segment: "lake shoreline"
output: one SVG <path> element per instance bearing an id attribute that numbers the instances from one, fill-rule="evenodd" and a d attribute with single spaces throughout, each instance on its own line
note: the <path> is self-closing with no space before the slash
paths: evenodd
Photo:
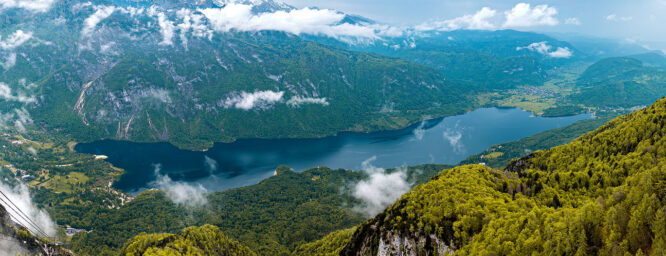
<path id="1" fill-rule="evenodd" d="M 108 156 L 107 162 L 126 171 L 114 184 L 116 188 L 128 192 L 160 186 L 154 182 L 159 178 L 167 177 L 173 182 L 200 185 L 211 191 L 217 191 L 254 184 L 272 175 L 275 168 L 280 165 L 286 165 L 300 171 L 317 166 L 327 166 L 334 169 L 360 170 L 368 159 L 377 158 L 370 164 L 380 168 L 388 168 L 426 164 L 456 164 L 469 156 L 482 151 L 494 144 L 516 140 L 539 132 L 568 125 L 578 120 L 591 118 L 587 115 L 559 118 L 534 117 L 531 112 L 515 108 L 480 108 L 467 114 L 424 120 L 403 129 L 370 133 L 342 132 L 337 135 L 323 138 L 275 139 L 242 139 L 232 143 L 217 143 L 207 151 L 182 150 L 167 142 L 139 143 L 125 141 L 103 140 L 90 143 L 79 143 L 76 147 L 77 152 Z"/>

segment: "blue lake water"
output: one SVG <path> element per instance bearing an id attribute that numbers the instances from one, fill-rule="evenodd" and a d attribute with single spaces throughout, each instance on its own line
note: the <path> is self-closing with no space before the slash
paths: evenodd
<path id="1" fill-rule="evenodd" d="M 360 169 L 363 161 L 374 158 L 373 166 L 387 168 L 431 163 L 456 164 L 471 155 L 481 152 L 492 145 L 517 140 L 544 131 L 569 125 L 579 120 L 591 118 L 590 114 L 551 118 L 535 117 L 529 112 L 514 108 L 482 108 L 465 114 L 427 121 L 401 130 L 370 133 L 342 133 L 336 136 L 316 139 L 245 139 L 230 143 L 217 143 L 206 152 L 181 150 L 167 143 L 138 143 L 108 140 L 77 144 L 75 148 L 78 152 L 107 155 L 110 163 L 126 171 L 113 186 L 128 192 L 133 193 L 153 187 L 153 183 L 159 175 L 168 175 L 171 180 L 199 184 L 211 191 L 222 190 L 254 184 L 272 175 L 278 165 L 287 165 L 298 171 L 318 166 L 327 166 L 331 168 Z M 154 172 L 159 165 L 159 173 Z"/>

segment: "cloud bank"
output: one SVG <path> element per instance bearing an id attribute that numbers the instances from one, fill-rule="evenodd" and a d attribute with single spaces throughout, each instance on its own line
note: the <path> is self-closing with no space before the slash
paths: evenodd
<path id="1" fill-rule="evenodd" d="M 205 17 L 201 14 L 195 13 L 188 9 L 182 9 L 176 12 L 177 17 L 181 19 L 182 23 L 178 24 L 177 27 L 180 32 L 180 37 L 181 41 L 185 48 L 187 48 L 188 40 L 188 33 L 196 37 L 206 37 L 210 40 L 212 37 L 213 33 L 204 22 Z"/>
<path id="2" fill-rule="evenodd" d="M 284 92 L 280 91 L 272 91 L 268 90 L 266 91 L 257 91 L 250 93 L 243 91 L 239 93 L 233 93 L 224 100 L 221 101 L 221 105 L 226 108 L 235 108 L 244 110 L 259 109 L 267 109 L 271 107 L 276 103 L 281 101 L 284 94 Z"/>
<path id="3" fill-rule="evenodd" d="M 466 15 L 452 19 L 447 20 L 430 22 L 424 23 L 415 27 L 416 30 L 425 31 L 430 30 L 449 31 L 462 29 L 477 30 L 492 30 L 497 28 L 490 20 L 495 17 L 496 11 L 487 7 L 483 7 L 483 8 L 472 15 Z"/>
<path id="4" fill-rule="evenodd" d="M 143 14 L 145 10 L 142 8 L 127 7 L 127 8 L 113 6 L 99 5 L 93 5 L 89 2 L 84 3 L 75 5 L 75 8 L 91 7 L 96 11 L 83 21 L 83 28 L 81 32 L 82 35 L 87 36 L 94 31 L 96 27 L 100 22 L 104 20 L 110 16 L 116 11 L 134 16 L 139 14 Z"/>
<path id="5" fill-rule="evenodd" d="M 21 216 L 19 211 L 12 209 L 13 207 L 8 207 L 7 203 L 3 202 L 1 203 L 12 216 L 12 220 L 20 224 L 30 230 L 33 235 L 42 236 L 40 231 L 42 231 L 49 236 L 54 236 L 56 232 L 56 226 L 46 211 L 36 207 L 32 200 L 27 186 L 21 183 L 14 187 L 8 185 L 0 182 L 0 189 L 18 209 L 24 213 L 35 225 L 39 227 L 39 231 L 27 221 L 18 216 Z M 7 200 L 7 199 L 2 196 L 3 200 Z"/>
<path id="6" fill-rule="evenodd" d="M 557 49 L 552 52 L 552 46 L 548 45 L 544 40 L 543 42 L 536 42 L 524 47 L 517 47 L 516 50 L 519 51 L 523 50 L 527 50 L 539 53 L 554 58 L 569 58 L 573 56 L 573 52 L 567 47 L 557 47 Z"/>
<path id="7" fill-rule="evenodd" d="M 5 60 L 0 62 L 0 66 L 1 66 L 6 70 L 14 66 L 16 62 L 17 55 L 13 50 L 26 42 L 32 38 L 32 32 L 25 32 L 22 30 L 16 30 L 16 31 L 4 39 L 0 35 L 0 55 Z"/>
<path id="8" fill-rule="evenodd" d="M 22 8 L 34 12 L 44 12 L 48 11 L 56 0 L 0 0 L 0 9 L 17 8 Z"/>
<path id="9" fill-rule="evenodd" d="M 633 17 L 629 16 L 624 16 L 620 17 L 615 14 L 611 14 L 607 16 L 606 15 L 606 20 L 611 21 L 620 21 L 627 22 L 633 20 Z"/>
<path id="10" fill-rule="evenodd" d="M 4 61 L 0 61 L 0 66 L 4 69 L 6 70 L 12 67 L 16 64 L 16 57 L 17 57 L 16 53 L 12 52 L 8 53 L 4 56 Z"/>
<path id="11" fill-rule="evenodd" d="M 1 35 L 0 38 L 0 49 L 5 50 L 12 50 L 17 47 L 28 41 L 28 40 L 32 38 L 32 33 L 30 32 L 25 32 L 22 30 L 16 30 L 16 31 L 3 40 Z"/>
<path id="12" fill-rule="evenodd" d="M 160 34 L 161 32 L 163 38 L 162 42 L 158 43 L 161 45 L 171 45 L 173 44 L 172 39 L 174 36 L 174 32 L 176 28 L 176 26 L 174 26 L 173 22 L 167 19 L 166 15 L 163 13 L 159 13 L 158 16 L 158 21 L 160 28 Z"/>
<path id="13" fill-rule="evenodd" d="M 559 24 L 557 17 L 558 12 L 556 8 L 546 5 L 538 5 L 533 7 L 528 3 L 519 3 L 510 10 L 504 12 L 504 22 L 500 27 L 497 23 L 499 19 L 495 19 L 497 11 L 488 7 L 484 7 L 472 15 L 466 15 L 459 17 L 445 20 L 428 22 L 415 26 L 414 29 L 418 31 L 448 31 L 464 29 L 469 30 L 495 30 L 501 28 L 543 26 L 554 26 Z"/>
<path id="14" fill-rule="evenodd" d="M 292 107 L 298 108 L 302 105 L 309 104 L 317 104 L 325 106 L 326 106 L 330 105 L 326 98 L 314 98 L 310 97 L 294 96 L 289 99 L 286 103 L 288 105 Z"/>
<path id="15" fill-rule="evenodd" d="M 84 26 L 82 30 L 82 34 L 85 35 L 89 35 L 101 21 L 109 17 L 116 9 L 114 6 L 101 6 L 90 16 L 84 20 Z"/>
<path id="16" fill-rule="evenodd" d="M 24 108 L 16 108 L 18 109 L 13 109 L 6 113 L 0 113 L 0 130 L 4 130 L 8 129 L 12 127 L 20 132 L 26 132 L 25 126 L 34 123 L 30 116 L 28 111 Z"/>
<path id="17" fill-rule="evenodd" d="M 555 16 L 559 13 L 556 8 L 545 5 L 537 5 L 533 9 L 529 3 L 519 3 L 510 10 L 505 12 L 506 20 L 502 27 L 519 27 L 542 26 L 554 26 L 560 23 Z"/>
<path id="18" fill-rule="evenodd" d="M 156 163 L 154 172 L 157 179 L 150 184 L 155 187 L 165 191 L 166 195 L 173 203 L 188 207 L 200 207 L 206 204 L 207 200 L 206 195 L 207 191 L 200 183 L 198 186 L 194 186 L 187 183 L 174 181 L 167 175 L 160 175 L 161 165 Z"/>
<path id="19" fill-rule="evenodd" d="M 578 18 L 572 17 L 573 18 L 568 18 L 565 20 L 565 24 L 572 25 L 574 25 L 578 26 L 582 24 L 582 23 Z"/>
<path id="20" fill-rule="evenodd" d="M 354 210 L 368 216 L 373 216 L 381 212 L 389 205 L 393 203 L 403 194 L 410 190 L 412 184 L 408 182 L 407 168 L 403 167 L 391 173 L 387 173 L 385 169 L 373 166 L 372 163 L 377 158 L 373 156 L 372 158 L 365 160 L 362 164 L 362 169 L 368 174 L 369 178 L 361 181 L 354 185 L 352 189 L 352 195 L 357 199 L 361 201 L 361 204 L 354 207 Z"/>
<path id="21" fill-rule="evenodd" d="M 3 99 L 7 101 L 14 101 L 22 103 L 31 103 L 36 102 L 36 98 L 33 96 L 28 96 L 23 93 L 20 92 L 16 94 L 13 94 L 12 90 L 7 84 L 0 82 L 0 99 Z"/>
<path id="22" fill-rule="evenodd" d="M 225 32 L 234 31 L 251 31 L 274 30 L 286 32 L 298 35 L 303 34 L 324 35 L 335 38 L 354 37 L 362 37 L 374 39 L 378 38 L 373 28 L 354 24 L 344 23 L 340 23 L 345 17 L 345 15 L 332 10 L 324 9 L 313 9 L 307 8 L 284 11 L 275 11 L 277 12 L 253 14 L 251 5 L 237 4 L 231 3 L 222 8 L 214 8 L 200 9 L 199 11 L 204 14 L 216 31 Z"/>
<path id="23" fill-rule="evenodd" d="M 24 248 L 23 247 L 17 240 L 8 238 L 9 237 L 4 237 L 4 238 L 0 240 L 0 255 L 28 255 L 29 252 Z"/>

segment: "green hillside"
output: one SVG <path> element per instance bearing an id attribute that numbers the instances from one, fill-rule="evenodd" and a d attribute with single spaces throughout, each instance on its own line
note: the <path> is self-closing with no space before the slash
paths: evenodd
<path id="1" fill-rule="evenodd" d="M 148 234 L 144 233 L 130 239 L 119 255 L 133 256 L 148 255 L 171 255 L 175 256 L 184 255 L 204 255 L 237 256 L 255 256 L 256 254 L 249 249 L 238 242 L 225 236 L 217 227 L 210 225 L 206 225 L 199 227 L 191 227 L 184 229 L 177 235 L 165 233 L 163 234 Z"/>
<path id="2" fill-rule="evenodd" d="M 163 37 L 156 18 L 145 13 L 133 15 L 116 9 L 109 17 L 99 21 L 93 34 L 83 33 L 85 19 L 94 15 L 97 7 L 84 5 L 78 1 L 58 1 L 53 9 L 44 14 L 15 17 L 12 12 L 0 12 L 0 20 L 6 21 L 0 29 L 0 35 L 9 35 L 21 29 L 30 31 L 32 37 L 12 51 L 12 65 L 0 65 L 0 79 L 12 95 L 21 95 L 31 100 L 18 100 L 12 97 L 0 99 L 2 113 L 20 109 L 27 113 L 32 121 L 48 132 L 70 135 L 77 141 L 112 139 L 147 142 L 166 141 L 183 148 L 204 149 L 212 146 L 213 142 L 230 142 L 240 138 L 285 138 L 330 136 L 345 131 L 363 132 L 403 128 L 422 120 L 424 116 L 439 117 L 463 113 L 478 105 L 470 95 L 470 87 L 452 81 L 435 69 L 397 58 L 340 49 L 305 40 L 292 34 L 278 31 L 240 32 L 219 32 L 211 30 L 209 36 L 181 35 L 170 45 L 162 44 Z M 70 22 L 54 24 L 53 19 L 65 18 Z M 164 12 L 173 20 L 179 19 L 174 12 Z M 112 1 L 98 0 L 99 4 L 121 4 Z"/>
<path id="3" fill-rule="evenodd" d="M 324 167 L 314 168 L 301 172 L 295 172 L 288 167 L 283 166 L 277 169 L 277 174 L 255 185 L 206 194 L 207 204 L 201 207 L 186 207 L 172 202 L 163 192 L 156 190 L 145 191 L 138 195 L 130 202 L 116 209 L 94 207 L 78 206 L 74 204 L 58 204 L 52 211 L 60 223 L 76 223 L 78 228 L 94 229 L 94 232 L 77 234 L 72 239 L 71 249 L 79 255 L 116 255 L 128 239 L 143 232 L 148 233 L 174 233 L 188 226 L 209 224 L 217 226 L 226 235 L 240 242 L 259 255 L 289 255 L 300 245 L 317 240 L 330 232 L 355 226 L 363 222 L 365 217 L 351 209 L 359 202 L 355 198 L 340 189 L 367 177 L 367 173 L 343 169 L 333 170 Z M 426 182 L 440 170 L 448 167 L 443 165 L 424 165 L 407 168 L 409 183 L 420 184 Z M 75 211 L 79 214 L 71 214 Z"/>
<path id="4" fill-rule="evenodd" d="M 458 255 L 539 255 L 553 253 L 561 255 L 663 255 L 666 251 L 666 192 L 666 150 L 666 99 L 661 99 L 649 108 L 615 119 L 592 132 L 586 134 L 568 144 L 532 154 L 510 164 L 502 171 L 479 165 L 467 165 L 443 171 L 430 182 L 417 186 L 385 211 L 358 228 L 342 252 L 343 255 L 357 255 L 376 254 L 380 247 L 383 252 L 439 255 L 449 251 Z"/>
<path id="5" fill-rule="evenodd" d="M 457 255 L 539 255 L 554 253 L 560 255 L 663 255 L 666 251 L 666 160 L 666 139 L 666 97 L 648 108 L 615 119 L 567 144 L 543 151 L 538 151 L 511 163 L 502 171 L 477 164 L 461 166 L 442 171 L 430 181 L 417 186 L 380 214 L 355 228 L 331 232 L 320 240 L 303 243 L 292 252 L 296 255 L 365 255 L 388 254 L 444 255 L 450 253 Z M 283 170 L 281 175 L 288 175 L 289 171 Z"/>
<path id="6" fill-rule="evenodd" d="M 579 59 L 581 52 L 576 51 L 571 45 L 542 34 L 510 30 L 487 31 L 479 30 L 456 30 L 451 31 L 421 32 L 420 36 L 411 36 L 390 38 L 385 42 L 367 45 L 352 45 L 347 47 L 355 50 L 368 51 L 390 56 L 403 58 L 424 65 L 435 68 L 448 78 L 457 81 L 461 81 L 472 84 L 477 92 L 496 89 L 509 89 L 527 85 L 536 86 L 541 85 L 557 73 L 556 68 Z M 553 58 L 541 53 L 524 49 L 530 44 L 544 42 L 554 50 L 558 47 L 565 47 L 572 51 L 573 56 L 566 58 Z"/>
<path id="7" fill-rule="evenodd" d="M 633 58 L 621 57 L 613 58 L 603 59 L 587 68 L 583 74 L 577 79 L 578 92 L 569 96 L 568 100 L 576 104 L 581 104 L 592 107 L 621 107 L 628 108 L 636 106 L 646 105 L 666 95 L 666 71 L 652 67 L 645 67 L 642 62 Z"/>

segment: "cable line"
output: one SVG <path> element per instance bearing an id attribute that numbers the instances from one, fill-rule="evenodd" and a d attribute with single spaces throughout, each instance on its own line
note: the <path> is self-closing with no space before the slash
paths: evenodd
<path id="1" fill-rule="evenodd" d="M 35 228 L 37 232 L 35 233 L 39 233 L 45 237 L 48 238 L 49 236 L 36 224 L 7 197 L 4 192 L 0 191 L 1 195 L 6 198 L 9 203 L 5 202 L 5 200 L 1 198 L 0 199 L 3 202 L 12 210 L 28 224 Z M 17 220 L 20 220 L 14 216 L 8 211 L 9 214 Z"/>
<path id="2" fill-rule="evenodd" d="M 6 198 L 23 216 L 26 219 L 34 226 L 38 229 L 44 234 L 46 234 L 40 227 L 39 229 L 39 225 L 34 221 L 26 214 L 15 204 L 9 198 L 5 193 L 0 190 L 0 194 Z M 48 237 L 47 235 L 46 237 Z"/>

